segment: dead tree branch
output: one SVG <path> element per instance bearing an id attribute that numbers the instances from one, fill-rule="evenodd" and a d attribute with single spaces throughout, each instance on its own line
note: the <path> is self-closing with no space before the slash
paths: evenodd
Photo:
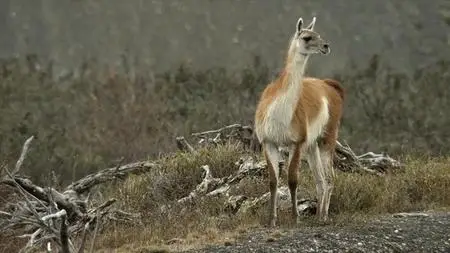
<path id="1" fill-rule="evenodd" d="M 246 147 L 250 148 L 252 144 L 254 138 L 253 131 L 252 127 L 248 126 L 244 126 L 240 124 L 234 124 L 226 126 L 219 129 L 206 131 L 192 134 L 191 135 L 199 139 L 198 144 L 208 145 L 211 144 L 217 145 L 222 144 L 228 141 L 236 140 L 241 142 Z"/>
<path id="2" fill-rule="evenodd" d="M 343 145 L 338 140 L 336 143 L 336 156 L 334 161 L 335 167 L 345 172 L 361 172 L 368 173 L 380 176 L 389 171 L 402 168 L 402 164 L 399 162 L 393 159 L 386 154 L 376 154 L 372 152 L 369 152 L 359 156 L 355 154 L 348 144 Z"/>
<path id="3" fill-rule="evenodd" d="M 66 189 L 66 191 L 73 191 L 78 194 L 82 194 L 88 191 L 93 187 L 100 184 L 117 179 L 123 179 L 127 176 L 131 174 L 139 175 L 149 171 L 153 169 L 157 169 L 158 165 L 154 163 L 146 161 L 138 162 L 127 164 L 121 166 L 110 168 L 105 169 L 95 173 L 88 175 L 77 181 L 69 185 Z"/>
<path id="4" fill-rule="evenodd" d="M 203 165 L 202 168 L 204 172 L 203 174 L 204 174 L 202 182 L 191 192 L 190 192 L 188 196 L 182 198 L 177 201 L 178 203 L 182 204 L 193 200 L 199 196 L 204 195 L 217 187 L 218 184 L 222 181 L 221 179 L 213 178 L 210 169 L 208 165 Z"/>
<path id="5" fill-rule="evenodd" d="M 20 169 L 21 168 L 27 154 L 31 143 L 34 138 L 34 136 L 30 136 L 25 142 L 23 146 L 21 154 L 19 158 L 16 163 L 14 170 L 12 172 L 13 175 L 17 174 Z"/>
<path id="6" fill-rule="evenodd" d="M 189 144 L 185 138 L 186 137 L 181 136 L 179 137 L 177 137 L 176 140 L 178 149 L 184 151 L 195 152 L 195 150 L 191 144 Z"/>
<path id="7" fill-rule="evenodd" d="M 0 211 L 2 219 L 0 230 L 5 231 L 23 231 L 22 237 L 30 238 L 21 252 L 27 250 L 38 247 L 44 247 L 51 250 L 51 245 L 57 245 L 62 253 L 75 253 L 75 247 L 72 240 L 82 232 L 83 236 L 81 245 L 77 252 L 83 252 L 87 235 L 92 232 L 91 224 L 96 223 L 94 234 L 108 222 L 133 222 L 140 219 L 140 215 L 124 212 L 110 207 L 117 201 L 115 199 L 111 199 L 96 207 L 89 204 L 83 194 L 89 194 L 94 186 L 117 179 L 123 179 L 130 174 L 141 174 L 158 167 L 155 163 L 147 162 L 138 162 L 105 169 L 87 176 L 69 185 L 61 192 L 51 187 L 41 187 L 35 184 L 29 179 L 22 177 L 18 174 L 34 137 L 30 137 L 24 144 L 19 158 L 14 169 L 14 173 L 10 173 L 6 166 L 3 170 L 7 173 L 0 179 L 0 183 L 14 188 L 23 199 L 7 205 L 5 210 Z"/>
<path id="8" fill-rule="evenodd" d="M 252 157 L 246 157 L 245 159 L 243 158 L 237 163 L 238 169 L 235 173 L 227 177 L 221 178 L 214 178 L 211 173 L 209 166 L 207 165 L 202 166 L 203 171 L 204 170 L 202 182 L 187 196 L 182 198 L 178 200 L 178 203 L 185 203 L 193 200 L 200 197 L 206 196 L 210 197 L 220 195 L 228 196 L 228 192 L 232 185 L 236 185 L 238 183 L 247 176 L 262 175 L 265 164 L 261 162 L 257 163 Z"/>
<path id="9" fill-rule="evenodd" d="M 67 228 L 65 211 L 63 210 L 62 209 L 64 215 L 61 216 L 60 236 L 61 244 L 61 252 L 64 253 L 70 253 L 69 244 L 69 237 Z"/>

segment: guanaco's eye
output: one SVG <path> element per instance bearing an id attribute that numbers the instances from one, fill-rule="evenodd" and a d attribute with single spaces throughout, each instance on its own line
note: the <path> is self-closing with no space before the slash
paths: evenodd
<path id="1" fill-rule="evenodd" d="M 307 37 L 303 37 L 303 40 L 306 42 L 310 41 L 312 38 L 311 36 L 305 36 Z"/>

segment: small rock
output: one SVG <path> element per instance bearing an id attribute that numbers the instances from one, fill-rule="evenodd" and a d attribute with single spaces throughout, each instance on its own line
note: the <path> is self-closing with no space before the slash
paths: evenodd
<path id="1" fill-rule="evenodd" d="M 184 242 L 183 241 L 183 239 L 178 238 L 174 238 L 172 239 L 171 239 L 167 241 L 166 242 L 167 245 L 175 244 L 180 243 Z"/>
<path id="2" fill-rule="evenodd" d="M 225 241 L 224 244 L 224 246 L 228 246 L 226 247 L 231 246 L 232 246 L 232 242 L 230 241 Z"/>
<path id="3" fill-rule="evenodd" d="M 266 241 L 269 242 L 274 242 L 277 240 L 273 237 L 268 237 Z"/>

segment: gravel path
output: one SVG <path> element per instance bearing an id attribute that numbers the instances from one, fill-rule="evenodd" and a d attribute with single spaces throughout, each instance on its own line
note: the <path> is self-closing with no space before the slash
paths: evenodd
<path id="1" fill-rule="evenodd" d="M 277 236 L 271 235 L 269 230 L 255 231 L 232 244 L 212 246 L 199 250 L 185 251 L 189 252 L 217 253 L 226 252 L 329 252 L 425 252 L 429 253 L 440 252 L 450 252 L 450 212 L 446 213 L 429 213 L 420 215 L 396 217 L 392 216 L 380 218 L 359 226 L 335 227 L 325 227 L 300 228 L 293 230 L 287 230 Z"/>

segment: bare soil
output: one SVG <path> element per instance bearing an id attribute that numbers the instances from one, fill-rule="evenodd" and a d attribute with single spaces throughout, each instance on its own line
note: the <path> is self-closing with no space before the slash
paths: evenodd
<path id="1" fill-rule="evenodd" d="M 223 245 L 208 246 L 202 249 L 191 250 L 186 252 L 218 253 L 223 252 L 343 252 L 450 252 L 450 212 L 435 212 L 431 213 L 423 213 L 428 216 L 407 216 L 403 217 L 391 216 L 385 216 L 357 225 L 331 226 L 327 225 L 315 227 L 299 227 L 294 229 L 277 231 L 266 229 L 251 232 L 233 242 L 228 242 Z"/>

